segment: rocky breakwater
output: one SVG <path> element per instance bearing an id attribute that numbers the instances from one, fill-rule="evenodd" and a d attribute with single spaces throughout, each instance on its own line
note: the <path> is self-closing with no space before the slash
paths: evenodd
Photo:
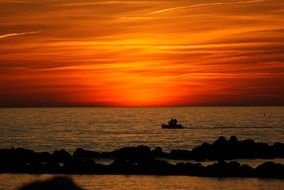
<path id="1" fill-rule="evenodd" d="M 61 150 L 56 150 L 52 153 L 44 152 L 37 152 L 22 148 L 0 149 L 0 173 L 8 173 L 57 174 L 108 174 L 163 175 L 177 175 L 200 176 L 223 177 L 250 177 L 273 178 L 284 178 L 284 164 L 269 162 L 265 162 L 254 168 L 250 166 L 233 161 L 233 159 L 254 159 L 259 158 L 263 159 L 284 158 L 284 144 L 278 143 L 271 145 L 264 143 L 257 143 L 249 139 L 240 141 L 234 135 L 228 140 L 221 136 L 211 144 L 206 142 L 199 146 L 191 150 L 173 150 L 169 152 L 165 152 L 159 147 L 152 149 L 149 147 L 141 145 L 136 147 L 126 147 L 108 152 L 98 152 L 79 148 L 72 154 L 63 149 Z M 100 164 L 94 161 L 98 159 L 110 159 L 114 161 L 110 164 Z M 204 160 L 215 160 L 215 163 L 206 166 L 201 164 Z M 172 159 L 181 160 L 174 164 L 169 161 Z M 196 160 L 201 162 L 201 163 L 191 163 Z"/>

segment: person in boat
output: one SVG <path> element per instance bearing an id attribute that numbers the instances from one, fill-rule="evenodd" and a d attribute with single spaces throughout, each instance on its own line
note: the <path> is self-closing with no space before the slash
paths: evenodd
<path id="1" fill-rule="evenodd" d="M 172 117 L 170 121 L 168 121 L 168 124 L 161 124 L 161 127 L 164 128 L 176 129 L 179 128 L 184 128 L 180 123 L 179 125 L 177 119 L 173 118 Z"/>
<path id="2" fill-rule="evenodd" d="M 171 119 L 168 123 L 169 126 L 176 126 L 177 124 L 177 119 L 173 118 L 175 119 L 172 118 Z"/>
<path id="3" fill-rule="evenodd" d="M 173 124 L 173 119 L 172 117 L 168 123 L 169 126 L 172 126 Z"/>

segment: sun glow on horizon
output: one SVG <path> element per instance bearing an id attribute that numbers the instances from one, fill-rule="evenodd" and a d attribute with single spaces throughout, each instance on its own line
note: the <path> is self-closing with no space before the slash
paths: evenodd
<path id="1" fill-rule="evenodd" d="M 151 1 L 137 0 L 107 1 L 99 0 L 95 2 L 90 0 L 80 1 L 24 1 L 0 0 L 0 7 L 3 16 L 0 20 L 0 106 L 35 106 L 39 105 L 50 106 L 54 105 L 113 106 L 160 106 L 195 105 L 284 105 L 284 26 L 284 2 L 276 0 L 231 0 L 216 1 L 206 0 L 201 3 L 194 0 L 170 1 Z"/>

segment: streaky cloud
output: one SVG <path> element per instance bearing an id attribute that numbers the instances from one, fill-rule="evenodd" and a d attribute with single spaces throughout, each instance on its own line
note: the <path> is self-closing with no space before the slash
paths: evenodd
<path id="1" fill-rule="evenodd" d="M 151 15 L 158 14 L 168 12 L 180 10 L 184 9 L 193 8 L 205 7 L 208 6 L 217 5 L 234 4 L 246 4 L 262 2 L 265 0 L 249 0 L 247 1 L 242 1 L 226 2 L 217 2 L 209 3 L 205 3 L 190 5 L 176 7 L 163 9 L 155 11 L 149 13 L 147 13 Z"/>
<path id="2" fill-rule="evenodd" d="M 67 3 L 63 3 L 58 5 L 60 6 L 64 6 L 68 7 L 77 6 L 81 6 L 98 5 L 104 5 L 121 4 L 145 4 L 150 2 L 148 1 L 99 1 L 95 2 L 83 2 Z"/>
<path id="3" fill-rule="evenodd" d="M 7 0 L 5 1 L 6 0 L 0 2 L 1 3 L 17 3 L 21 4 L 26 3 L 30 3 L 33 1 L 27 0 Z"/>
<path id="4" fill-rule="evenodd" d="M 32 34 L 36 34 L 42 32 L 40 31 L 34 31 L 32 32 L 27 32 L 15 33 L 11 33 L 0 35 L 0 39 L 9 38 L 10 37 L 19 36 Z"/>

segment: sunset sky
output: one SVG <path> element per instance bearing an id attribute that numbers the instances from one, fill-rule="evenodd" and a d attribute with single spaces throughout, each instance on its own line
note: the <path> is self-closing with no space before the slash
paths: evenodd
<path id="1" fill-rule="evenodd" d="M 194 105 L 284 105 L 284 0 L 140 0 L 123 0 L 117 1 L 93 0 L 0 0 L 0 106 L 171 106 Z"/>

